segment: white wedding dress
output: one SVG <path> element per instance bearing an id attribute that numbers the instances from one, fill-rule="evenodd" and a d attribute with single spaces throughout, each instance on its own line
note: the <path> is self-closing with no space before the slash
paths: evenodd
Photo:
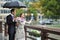
<path id="1" fill-rule="evenodd" d="M 24 27 L 26 21 L 24 20 L 26 19 L 17 18 L 17 21 L 19 25 L 18 26 L 16 30 L 16 35 L 15 36 L 16 40 L 25 40 L 25 36 Z"/>

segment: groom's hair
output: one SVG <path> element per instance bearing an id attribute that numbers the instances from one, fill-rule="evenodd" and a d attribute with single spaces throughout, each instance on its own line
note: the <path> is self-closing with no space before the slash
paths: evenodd
<path id="1" fill-rule="evenodd" d="M 11 13 L 15 11 L 15 9 L 11 9 Z"/>

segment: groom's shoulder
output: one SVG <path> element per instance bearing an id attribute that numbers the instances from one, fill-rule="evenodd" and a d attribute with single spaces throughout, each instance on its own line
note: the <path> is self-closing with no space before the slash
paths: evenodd
<path id="1" fill-rule="evenodd" d="M 8 16 L 7 14 L 7 18 L 11 16 L 10 13 Z"/>
<path id="2" fill-rule="evenodd" d="M 10 16 L 11 16 L 11 14 L 7 15 Z"/>

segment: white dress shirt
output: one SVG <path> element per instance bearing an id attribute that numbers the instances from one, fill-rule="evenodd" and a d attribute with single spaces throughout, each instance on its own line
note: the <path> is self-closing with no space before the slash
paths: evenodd
<path id="1" fill-rule="evenodd" d="M 14 15 L 12 13 L 11 15 L 13 18 L 13 23 L 14 21 Z"/>

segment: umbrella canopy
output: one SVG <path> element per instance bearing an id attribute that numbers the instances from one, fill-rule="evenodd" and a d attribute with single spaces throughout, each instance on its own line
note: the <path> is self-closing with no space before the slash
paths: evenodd
<path id="1" fill-rule="evenodd" d="M 26 8 L 26 5 L 19 1 L 12 1 L 10 2 L 6 2 L 3 6 L 3 8 Z"/>

